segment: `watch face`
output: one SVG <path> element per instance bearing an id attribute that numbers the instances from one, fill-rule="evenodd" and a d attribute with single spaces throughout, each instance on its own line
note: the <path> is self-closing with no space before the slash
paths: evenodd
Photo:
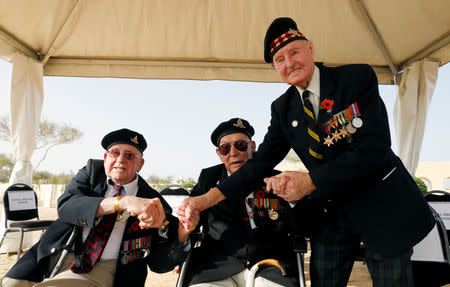
<path id="1" fill-rule="evenodd" d="M 361 119 L 357 117 L 353 119 L 351 123 L 352 123 L 353 127 L 358 128 L 362 127 L 363 123 L 362 119 Z"/>
<path id="2" fill-rule="evenodd" d="M 356 128 L 350 123 L 349 122 L 346 126 L 346 129 L 348 133 L 352 134 L 356 132 Z"/>

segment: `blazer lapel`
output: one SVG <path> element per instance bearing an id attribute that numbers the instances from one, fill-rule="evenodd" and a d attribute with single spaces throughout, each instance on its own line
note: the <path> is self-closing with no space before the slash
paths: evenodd
<path id="1" fill-rule="evenodd" d="M 108 186 L 106 175 L 100 175 L 97 180 L 97 184 L 94 185 L 93 191 L 99 195 L 100 196 L 104 196 L 108 187 L 107 184 Z"/>
<path id="2" fill-rule="evenodd" d="M 330 100 L 335 101 L 334 96 L 334 92 L 335 88 L 334 81 L 331 76 L 330 71 L 326 67 L 320 66 L 320 101 L 319 105 L 325 100 L 327 99 Z M 330 120 L 335 112 L 334 109 L 335 107 L 332 108 L 331 113 L 328 113 L 326 109 L 322 109 L 319 107 L 318 120 L 318 126 L 320 131 L 325 133 L 323 127 L 322 127 L 324 123 Z"/>
<path id="3" fill-rule="evenodd" d="M 223 165 L 223 168 L 221 172 L 220 177 L 217 183 L 218 184 L 219 184 L 227 178 L 228 178 L 228 175 L 225 165 Z"/>
<path id="4" fill-rule="evenodd" d="M 290 97 L 288 101 L 287 110 L 287 128 L 289 132 L 288 140 L 289 140 L 292 149 L 300 156 L 308 150 L 307 125 L 304 116 L 304 111 L 302 102 L 300 98 L 300 94 L 295 86 L 291 86 Z M 303 159 L 305 158 L 303 155 Z"/>

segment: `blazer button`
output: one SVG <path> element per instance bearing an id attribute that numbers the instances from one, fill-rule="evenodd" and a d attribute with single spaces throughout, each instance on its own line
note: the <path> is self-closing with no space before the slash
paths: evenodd
<path id="1" fill-rule="evenodd" d="M 52 248 L 51 251 L 52 254 L 56 252 L 56 248 Z"/>

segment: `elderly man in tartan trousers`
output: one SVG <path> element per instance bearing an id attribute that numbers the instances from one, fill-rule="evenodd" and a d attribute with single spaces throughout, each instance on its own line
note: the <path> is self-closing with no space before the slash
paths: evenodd
<path id="1" fill-rule="evenodd" d="M 374 286 L 414 286 L 410 259 L 413 246 L 424 238 L 434 226 L 434 221 L 428 206 L 413 179 L 397 156 L 392 152 L 387 113 L 379 94 L 376 75 L 369 65 L 349 65 L 337 67 L 327 67 L 314 63 L 314 48 L 311 40 L 299 31 L 296 23 L 290 18 L 279 18 L 274 20 L 267 30 L 264 43 L 264 60 L 273 66 L 285 83 L 291 85 L 287 91 L 273 102 L 271 107 L 272 115 L 271 122 L 263 142 L 250 160 L 234 174 L 204 195 L 187 199 L 179 208 L 180 221 L 190 218 L 189 210 L 202 210 L 224 199 L 231 201 L 242 200 L 248 193 L 248 186 L 263 177 L 271 176 L 267 173 L 283 159 L 291 147 L 297 153 L 309 172 L 290 171 L 265 179 L 268 189 L 273 189 L 275 194 L 291 202 L 307 197 L 321 206 L 325 216 L 321 217 L 317 231 L 311 237 L 311 253 L 310 274 L 312 287 L 346 286 L 361 240 L 365 245 L 367 263 Z M 319 217 L 316 213 L 307 218 L 298 218 L 299 221 Z"/>

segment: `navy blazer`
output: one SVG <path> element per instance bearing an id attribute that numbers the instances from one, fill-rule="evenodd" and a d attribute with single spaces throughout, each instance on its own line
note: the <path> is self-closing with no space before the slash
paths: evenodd
<path id="1" fill-rule="evenodd" d="M 90 160 L 78 173 L 66 187 L 64 194 L 58 200 L 58 213 L 59 217 L 45 232 L 39 242 L 34 245 L 12 268 L 5 277 L 22 279 L 39 282 L 49 275 L 49 268 L 50 256 L 59 252 L 66 243 L 74 227 L 78 231 L 74 245 L 75 250 L 82 245 L 82 227 L 93 227 L 95 223 L 95 216 L 97 208 L 107 189 L 107 184 L 103 160 Z M 138 226 L 138 218 L 130 216 L 127 221 L 123 236 L 116 268 L 114 286 L 144 286 L 147 274 L 147 265 L 154 272 L 168 272 L 185 260 L 186 253 L 178 242 L 178 220 L 171 215 L 171 209 L 167 202 L 139 176 L 137 197 L 152 198 L 158 197 L 162 202 L 166 216 L 169 221 L 168 238 L 160 237 L 157 229 L 147 229 L 141 230 Z M 126 260 L 122 260 L 124 255 L 124 242 L 144 237 L 150 237 L 151 241 L 150 252 L 148 256 L 139 258 L 128 256 Z M 139 255 L 143 253 L 134 252 Z"/>
<path id="2" fill-rule="evenodd" d="M 305 165 L 316 188 L 310 195 L 311 199 L 319 203 L 331 200 L 343 209 L 350 220 L 353 231 L 361 235 L 362 239 L 382 254 L 389 256 L 399 254 L 409 249 L 427 235 L 434 225 L 434 220 L 424 199 L 413 179 L 397 156 L 392 151 L 387 113 L 383 102 L 379 95 L 377 78 L 372 68 L 367 65 L 348 65 L 333 68 L 320 66 L 320 103 L 326 99 L 334 101 L 331 114 L 320 108 L 318 116 L 319 137 L 324 138 L 328 135 L 322 126 L 336 114 L 346 109 L 352 104 L 356 102 L 359 108 L 363 124 L 352 137 L 352 142 L 341 140 L 330 147 L 324 146 L 324 161 L 320 162 L 309 155 L 307 127 L 303 113 L 303 107 L 298 90 L 293 85 L 271 104 L 271 122 L 263 142 L 250 160 L 227 180 L 217 186 L 228 200 L 236 201 L 245 197 L 248 193 L 247 187 L 267 175 L 269 171 L 285 157 L 290 148 L 296 152 Z M 292 121 L 297 121 L 297 126 Z"/>

